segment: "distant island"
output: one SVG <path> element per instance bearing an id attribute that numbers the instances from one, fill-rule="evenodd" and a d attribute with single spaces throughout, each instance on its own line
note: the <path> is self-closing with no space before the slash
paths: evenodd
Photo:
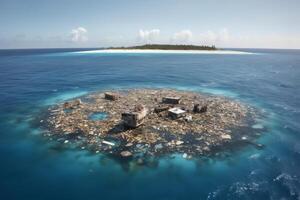
<path id="1" fill-rule="evenodd" d="M 214 45 L 210 46 L 200 45 L 202 46 L 192 45 L 180 45 L 162 44 L 147 44 L 138 46 L 122 47 L 111 47 L 106 49 L 112 49 L 133 50 L 135 49 L 140 50 L 218 50 Z"/>

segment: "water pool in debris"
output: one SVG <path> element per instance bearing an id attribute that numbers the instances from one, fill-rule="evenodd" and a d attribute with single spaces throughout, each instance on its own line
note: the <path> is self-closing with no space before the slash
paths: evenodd
<path id="1" fill-rule="evenodd" d="M 93 114 L 89 115 L 89 119 L 95 121 L 99 121 L 106 120 L 108 117 L 108 113 L 104 112 L 94 112 L 96 113 L 91 113 Z"/>
<path id="2" fill-rule="evenodd" d="M 300 150 L 299 142 L 300 100 L 300 50 L 246 50 L 256 53 L 251 55 L 225 55 L 117 54 L 111 55 L 71 53 L 61 49 L 57 50 L 0 50 L 0 57 L 0 118 L 1 164 L 0 169 L 1 199 L 97 199 L 101 198 L 112 199 L 270 199 L 299 199 L 300 178 L 299 180 Z M 229 153 L 217 158 L 201 158 L 194 160 L 186 160 L 181 153 L 156 160 L 146 167 L 130 163 L 121 165 L 122 160 L 117 162 L 108 155 L 72 148 L 72 144 L 54 140 L 50 141 L 44 137 L 37 116 L 51 105 L 96 91 L 112 88 L 139 88 L 171 88 L 212 93 L 229 97 L 263 109 L 267 115 L 267 119 L 257 119 L 254 128 L 264 127 L 266 132 L 257 140 L 266 147 L 261 149 L 249 146 L 233 153 Z"/>

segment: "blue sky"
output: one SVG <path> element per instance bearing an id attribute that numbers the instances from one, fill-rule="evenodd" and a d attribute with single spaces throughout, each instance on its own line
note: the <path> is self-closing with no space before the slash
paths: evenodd
<path id="1" fill-rule="evenodd" d="M 44 48 L 67 47 L 101 47 L 127 45 L 134 45 L 146 43 L 160 43 L 208 45 L 214 44 L 218 47 L 267 48 L 300 48 L 300 0 L 154 0 L 148 1 L 134 0 L 16 0 L 0 0 L 0 48 Z"/>

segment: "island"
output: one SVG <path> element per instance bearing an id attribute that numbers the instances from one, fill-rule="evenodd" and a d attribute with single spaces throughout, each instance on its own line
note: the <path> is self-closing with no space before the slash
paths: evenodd
<path id="1" fill-rule="evenodd" d="M 147 44 L 138 46 L 120 47 L 110 47 L 106 49 L 113 50 L 195 50 L 193 51 L 198 50 L 218 50 L 214 45 L 210 46 L 200 45 L 202 46 L 192 45 L 180 45 L 162 44 Z"/>
<path id="2" fill-rule="evenodd" d="M 45 117 L 39 121 L 48 130 L 44 135 L 52 140 L 60 141 L 63 145 L 73 144 L 79 148 L 93 152 L 106 154 L 118 158 L 129 159 L 143 164 L 150 158 L 178 154 L 185 158 L 190 159 L 194 157 L 214 155 L 233 147 L 239 147 L 249 143 L 260 149 L 261 145 L 254 142 L 255 138 L 261 134 L 259 130 L 252 128 L 259 113 L 255 108 L 240 102 L 224 97 L 171 89 L 128 89 L 126 90 L 115 90 L 94 92 L 79 98 L 60 103 L 49 108 Z"/>

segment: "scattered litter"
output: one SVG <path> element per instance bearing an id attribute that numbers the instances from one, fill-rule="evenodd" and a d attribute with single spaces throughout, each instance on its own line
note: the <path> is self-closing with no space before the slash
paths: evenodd
<path id="1" fill-rule="evenodd" d="M 184 143 L 183 141 L 176 141 L 175 143 L 176 145 L 180 145 Z"/>
<path id="2" fill-rule="evenodd" d="M 192 116 L 190 115 L 188 116 L 186 116 L 185 119 L 187 122 L 191 122 L 192 120 Z"/>
<path id="3" fill-rule="evenodd" d="M 131 90 L 111 91 L 94 93 L 84 96 L 84 101 L 77 99 L 58 104 L 48 109 L 49 114 L 47 118 L 41 119 L 49 130 L 47 137 L 59 138 L 64 143 L 73 142 L 73 137 L 79 148 L 89 150 L 100 153 L 109 153 L 113 155 L 122 157 L 133 156 L 137 160 L 142 156 L 144 157 L 163 154 L 187 152 L 181 155 L 188 159 L 193 156 L 212 154 L 214 149 L 223 149 L 214 147 L 220 147 L 226 143 L 234 142 L 233 136 L 236 134 L 235 130 L 242 132 L 243 127 L 250 135 L 242 135 L 242 140 L 248 140 L 260 131 L 256 129 L 252 132 L 248 131 L 254 123 L 257 116 L 257 110 L 234 100 L 217 96 L 205 95 L 187 91 L 181 91 L 166 89 L 129 89 Z M 98 120 L 91 119 L 90 116 L 96 113 L 106 113 L 109 117 Z M 255 148 L 262 148 L 258 143 Z M 64 111 L 69 108 L 68 112 Z M 68 140 L 65 139 L 67 135 Z M 249 121 L 253 122 L 248 124 Z"/>
<path id="4" fill-rule="evenodd" d="M 103 140 L 102 143 L 112 146 L 116 145 L 115 144 L 111 142 Z"/>
<path id="5" fill-rule="evenodd" d="M 224 134 L 220 136 L 222 137 L 220 138 L 230 140 L 231 138 L 232 137 L 228 134 Z"/>
<path id="6" fill-rule="evenodd" d="M 128 151 L 123 151 L 119 154 L 121 154 L 121 156 L 126 157 L 132 156 L 132 153 Z"/>
<path id="7" fill-rule="evenodd" d="M 189 154 L 185 153 L 181 156 L 185 159 L 187 159 L 188 155 Z"/>

